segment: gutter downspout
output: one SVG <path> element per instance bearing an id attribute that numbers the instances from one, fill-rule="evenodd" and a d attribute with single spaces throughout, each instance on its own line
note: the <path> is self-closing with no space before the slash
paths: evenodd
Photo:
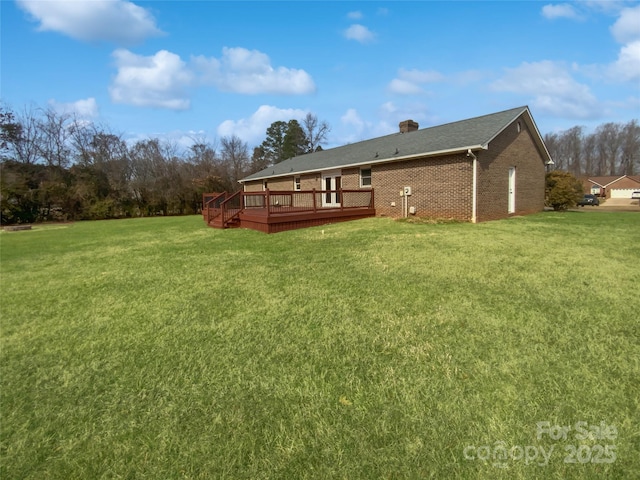
<path id="1" fill-rule="evenodd" d="M 477 222 L 477 156 L 473 153 L 471 149 L 468 149 L 467 154 L 468 157 L 472 157 L 473 161 L 472 162 L 473 171 L 472 190 L 472 216 L 471 220 L 473 224 Z"/>

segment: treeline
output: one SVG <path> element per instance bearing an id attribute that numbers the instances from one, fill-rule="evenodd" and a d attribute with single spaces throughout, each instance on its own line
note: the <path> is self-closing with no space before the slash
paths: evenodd
<path id="1" fill-rule="evenodd" d="M 213 143 L 203 138 L 194 138 L 191 146 L 185 150 L 172 142 L 155 138 L 129 143 L 106 127 L 49 109 L 31 108 L 19 113 L 0 105 L 0 223 L 5 224 L 55 221 L 191 214 L 200 212 L 203 192 L 237 191 L 239 179 L 293 156 L 319 150 L 331 128 L 326 122 L 320 122 L 315 115 L 309 114 L 301 121 L 275 122 L 266 130 L 266 139 L 249 154 L 249 146 L 236 136 L 224 137 Z M 555 163 L 555 169 L 570 171 L 574 176 L 635 174 L 640 172 L 640 129 L 637 120 L 624 124 L 607 123 L 597 128 L 594 133 L 587 135 L 582 127 L 575 127 L 565 132 L 545 135 L 545 141 Z"/>
<path id="2" fill-rule="evenodd" d="M 250 158 L 248 144 L 235 136 L 221 138 L 219 142 L 212 143 L 203 138 L 194 138 L 191 147 L 185 150 L 168 141 L 155 138 L 129 143 L 106 127 L 48 109 L 31 108 L 18 113 L 2 105 L 0 111 L 0 222 L 4 224 L 167 215 L 193 214 L 201 211 L 202 193 L 239 190 L 238 179 L 292 156 L 316 150 L 325 142 L 329 126 L 309 113 L 300 125 L 297 120 L 273 123 L 266 132 L 267 137 L 261 145 L 255 148 Z"/>
<path id="3" fill-rule="evenodd" d="M 625 124 L 615 123 L 605 123 L 596 128 L 593 133 L 586 134 L 584 127 L 577 126 L 563 132 L 544 135 L 544 140 L 554 162 L 554 169 L 568 171 L 577 177 L 592 176 L 625 175 L 634 175 L 640 173 L 640 126 L 635 119 Z"/>

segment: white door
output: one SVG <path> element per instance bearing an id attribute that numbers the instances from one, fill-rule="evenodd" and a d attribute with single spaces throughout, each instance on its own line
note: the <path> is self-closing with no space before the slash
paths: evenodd
<path id="1" fill-rule="evenodd" d="M 322 175 L 322 207 L 339 207 L 341 203 L 340 193 L 341 185 L 341 171 L 335 172 L 328 172 Z"/>
<path id="2" fill-rule="evenodd" d="M 515 183 L 516 171 L 515 167 L 510 167 L 509 170 L 508 194 L 508 213 L 511 214 L 515 212 L 515 190 L 516 186 Z"/>

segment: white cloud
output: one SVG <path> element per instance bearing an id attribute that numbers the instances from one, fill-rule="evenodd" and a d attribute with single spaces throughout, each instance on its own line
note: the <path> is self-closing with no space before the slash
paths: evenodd
<path id="1" fill-rule="evenodd" d="M 139 42 L 149 37 L 163 34 L 157 27 L 154 18 L 149 11 L 128 1 L 122 0 L 99 0 L 85 1 L 51 0 L 47 1 L 37 0 L 17 0 L 17 5 L 39 23 L 38 30 L 43 31 L 54 31 L 82 41 L 107 41 L 126 45 Z"/>
<path id="2" fill-rule="evenodd" d="M 619 54 L 617 61 L 610 66 L 608 72 L 612 79 L 619 81 L 640 81 L 640 40 L 638 40 L 622 47 Z"/>
<path id="3" fill-rule="evenodd" d="M 425 93 L 421 85 L 422 84 L 440 82 L 444 81 L 445 79 L 444 75 L 436 71 L 422 71 L 414 69 L 410 70 L 403 69 L 399 69 L 397 78 L 393 79 L 388 86 L 388 89 L 393 93 L 405 95 Z"/>
<path id="4" fill-rule="evenodd" d="M 119 49 L 113 53 L 118 71 L 109 89 L 113 102 L 145 107 L 157 107 L 178 110 L 183 110 L 189 108 L 190 102 L 184 89 L 193 82 L 193 75 L 179 56 L 163 49 L 152 56 L 141 56 L 124 49 Z"/>
<path id="5" fill-rule="evenodd" d="M 629 43 L 640 40 L 640 5 L 633 8 L 626 8 L 621 11 L 620 16 L 611 28 L 611 31 L 615 39 L 620 43 Z"/>
<path id="6" fill-rule="evenodd" d="M 292 119 L 302 120 L 308 112 L 298 109 L 281 109 L 274 106 L 266 105 L 262 105 L 248 118 L 237 120 L 227 120 L 218 125 L 217 132 L 218 136 L 230 136 L 235 135 L 250 145 L 259 145 L 265 138 L 267 129 L 274 121 L 288 121 Z"/>
<path id="7" fill-rule="evenodd" d="M 95 98 L 91 97 L 90 98 L 78 100 L 77 101 L 68 103 L 58 102 L 54 99 L 49 100 L 48 104 L 57 112 L 63 114 L 70 114 L 85 119 L 93 118 L 98 116 L 98 106 Z"/>
<path id="8" fill-rule="evenodd" d="M 391 92 L 396 94 L 407 95 L 424 93 L 424 90 L 420 86 L 415 83 L 411 82 L 407 80 L 395 78 L 389 83 L 388 88 Z"/>
<path id="9" fill-rule="evenodd" d="M 579 19 L 580 17 L 574 7 L 570 4 L 565 3 L 563 4 L 551 5 L 553 4 L 545 5 L 542 9 L 542 15 L 549 19 L 565 18 L 572 19 Z"/>
<path id="10" fill-rule="evenodd" d="M 344 31 L 344 36 L 348 39 L 357 41 L 361 43 L 368 43 L 372 42 L 375 38 L 375 34 L 366 27 L 362 25 L 358 24 L 353 24 Z"/>
<path id="11" fill-rule="evenodd" d="M 199 81 L 204 84 L 212 84 L 224 91 L 246 94 L 257 94 L 264 93 L 290 95 L 295 95 L 313 93 L 316 87 L 310 75 L 303 70 L 280 67 L 275 68 L 271 66 L 269 56 L 257 50 L 250 50 L 238 47 L 232 48 L 224 47 L 222 59 L 210 58 L 202 56 L 192 57 L 193 68 L 199 73 Z"/>
<path id="12" fill-rule="evenodd" d="M 583 66 L 579 69 L 595 78 L 604 79 L 615 83 L 626 82 L 637 82 L 640 78 L 640 5 L 625 8 L 625 3 L 608 0 L 602 1 L 591 0 L 580 5 L 593 12 L 618 15 L 617 19 L 610 29 L 612 35 L 618 43 L 623 44 L 615 61 L 607 65 L 595 65 Z M 544 6 L 542 12 L 545 17 L 552 19 L 562 17 L 576 19 L 580 19 L 581 15 L 577 12 L 573 4 L 548 5 Z"/>
<path id="13" fill-rule="evenodd" d="M 495 91 L 516 93 L 533 97 L 532 104 L 539 110 L 553 115 L 584 119 L 593 118 L 602 113 L 597 100 L 590 90 L 589 87 L 574 80 L 564 64 L 550 61 L 543 61 L 530 63 L 524 62 L 519 67 L 508 69 L 503 77 L 492 84 L 491 88 Z"/>
<path id="14" fill-rule="evenodd" d="M 137 55 L 125 49 L 119 49 L 112 53 L 118 70 L 109 89 L 113 102 L 146 107 L 157 107 L 178 110 L 188 109 L 190 105 L 188 88 L 199 86 L 214 86 L 222 91 L 244 94 L 258 94 L 262 93 L 288 95 L 297 95 L 315 92 L 315 85 L 310 75 L 303 70 L 281 67 L 275 68 L 271 66 L 269 57 L 262 52 L 240 48 L 224 48 L 222 59 L 200 56 L 192 57 L 188 64 L 177 55 L 164 49 L 151 56 Z"/>
<path id="15" fill-rule="evenodd" d="M 454 80 L 458 85 L 466 85 L 478 82 L 484 79 L 487 75 L 483 72 L 478 70 L 469 70 L 467 71 L 460 72 L 455 75 Z"/>
<path id="16" fill-rule="evenodd" d="M 610 28 L 611 34 L 617 42 L 622 44 L 616 60 L 608 64 L 582 66 L 582 71 L 595 78 L 600 80 L 604 79 L 613 83 L 636 82 L 640 81 L 640 5 L 633 8 L 619 8 L 617 12 L 619 16 L 615 23 Z"/>
<path id="17" fill-rule="evenodd" d="M 589 0 L 583 4 L 598 13 L 613 14 L 617 13 L 629 3 L 629 0 Z"/>
<path id="18" fill-rule="evenodd" d="M 365 139 L 365 132 L 371 127 L 370 123 L 364 122 L 355 108 L 349 108 L 340 118 L 341 126 L 344 133 L 337 135 L 339 136 L 338 140 L 340 144 L 345 144 L 352 143 Z"/>
<path id="19" fill-rule="evenodd" d="M 347 18 L 354 20 L 358 20 L 362 18 L 363 16 L 362 12 L 358 11 L 352 11 L 347 14 Z"/>
<path id="20" fill-rule="evenodd" d="M 414 69 L 410 70 L 400 69 L 398 75 L 402 78 L 409 81 L 417 83 L 427 83 L 440 82 L 444 80 L 444 75 L 436 71 L 431 70 L 429 71 L 422 71 Z"/>
<path id="21" fill-rule="evenodd" d="M 347 126 L 352 127 L 358 132 L 362 131 L 366 125 L 364 121 L 360 117 L 356 109 L 351 108 L 346 111 L 344 115 L 342 115 L 340 119 L 343 125 Z"/>
<path id="22" fill-rule="evenodd" d="M 386 102 L 381 105 L 380 110 L 384 113 L 382 114 L 388 115 L 396 113 L 398 109 L 397 109 L 396 105 L 392 102 Z"/>

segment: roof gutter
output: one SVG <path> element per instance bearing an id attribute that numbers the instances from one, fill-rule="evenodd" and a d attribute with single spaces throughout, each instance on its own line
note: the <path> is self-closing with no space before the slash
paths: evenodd
<path id="1" fill-rule="evenodd" d="M 277 174 L 269 175 L 265 175 L 258 177 L 241 179 L 238 182 L 242 184 L 249 181 L 253 181 L 291 176 L 319 172 L 341 168 L 349 168 L 401 161 L 429 157 L 433 157 L 450 154 L 459 153 L 467 153 L 472 150 L 488 150 L 488 144 L 483 145 L 477 145 L 461 147 L 431 152 L 394 157 L 389 157 L 382 159 L 371 161 L 366 161 L 334 166 L 329 166 L 322 168 L 316 168 L 307 170 L 293 171 Z"/>

